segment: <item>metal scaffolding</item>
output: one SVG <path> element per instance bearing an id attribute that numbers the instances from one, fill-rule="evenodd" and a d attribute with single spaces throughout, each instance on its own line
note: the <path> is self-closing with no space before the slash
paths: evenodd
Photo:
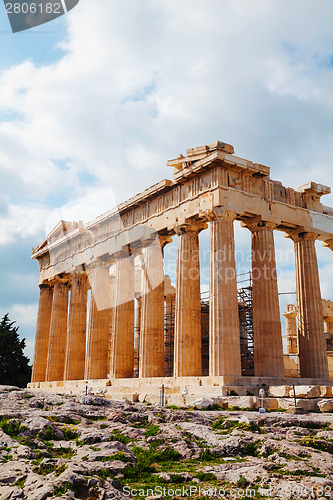
<path id="1" fill-rule="evenodd" d="M 242 369 L 242 375 L 254 375 L 254 354 L 252 302 L 252 278 L 251 271 L 237 276 L 238 290 L 238 302 L 240 326 L 241 361 Z M 205 291 L 201 293 L 201 327 L 202 349 L 202 376 L 209 376 L 209 291 Z M 170 310 L 165 312 L 165 372 L 166 376 L 173 376 L 174 344 L 175 310 L 175 304 L 172 300 Z"/>

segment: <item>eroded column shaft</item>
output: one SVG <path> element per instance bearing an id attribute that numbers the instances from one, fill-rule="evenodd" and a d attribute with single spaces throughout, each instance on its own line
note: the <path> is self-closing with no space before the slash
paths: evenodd
<path id="1" fill-rule="evenodd" d="M 40 285 L 40 291 L 39 304 L 37 321 L 35 345 L 32 374 L 32 382 L 44 382 L 46 378 L 46 370 L 48 354 L 49 340 L 52 308 L 53 292 L 53 287 L 46 285 Z"/>
<path id="2" fill-rule="evenodd" d="M 308 378 L 328 379 L 328 365 L 325 338 L 324 336 L 323 313 L 318 267 L 315 245 L 316 235 L 299 233 L 302 235 L 294 238 L 295 246 L 295 258 L 297 297 L 298 312 L 299 310 L 298 327 L 300 376 Z"/>
<path id="3" fill-rule="evenodd" d="M 140 342 L 139 377 L 162 377 L 164 374 L 164 280 L 163 257 L 162 249 L 158 239 L 145 248 L 142 290 L 142 318 L 140 330 Z"/>
<path id="4" fill-rule="evenodd" d="M 67 282 L 56 281 L 54 285 L 50 330 L 48 354 L 46 373 L 46 381 L 59 381 L 63 380 L 64 376 L 65 356 L 66 352 L 67 334 L 68 297 L 69 288 Z"/>
<path id="5" fill-rule="evenodd" d="M 198 230 L 190 226 L 181 228 L 178 234 L 177 270 L 176 289 L 175 331 L 174 358 L 174 376 L 178 377 L 195 376 L 200 376 L 202 372 L 201 347 L 201 318 L 200 285 L 199 246 Z"/>
<path id="6" fill-rule="evenodd" d="M 134 259 L 132 256 L 122 257 L 118 258 L 116 265 L 115 292 L 113 319 L 112 337 L 110 359 L 110 376 L 117 378 L 128 378 L 133 377 L 134 367 L 134 320 L 135 316 L 134 311 Z"/>
<path id="7" fill-rule="evenodd" d="M 85 369 L 85 379 L 103 379 L 107 378 L 108 368 L 107 364 L 110 330 L 110 324 L 112 312 L 112 302 L 111 283 L 109 273 L 109 267 L 105 264 L 97 263 L 88 273 L 91 290 L 90 308 Z"/>
<path id="8" fill-rule="evenodd" d="M 281 327 L 277 277 L 273 228 L 268 224 L 265 222 L 249 226 L 252 232 L 252 267 L 253 289 L 253 313 L 254 335 L 254 352 L 255 376 L 274 377 L 284 377 L 283 349 Z"/>
<path id="9" fill-rule="evenodd" d="M 240 330 L 239 323 L 235 255 L 234 232 L 233 223 L 234 217 L 230 214 L 226 214 L 211 221 L 210 246 L 210 296 L 209 319 L 209 376 L 236 375 L 241 375 Z"/>
<path id="10" fill-rule="evenodd" d="M 73 275 L 72 279 L 68 322 L 67 331 L 67 339 L 66 356 L 64 376 L 64 380 L 80 380 L 84 379 L 86 342 L 87 304 L 88 281 L 85 273 L 78 273 Z"/>

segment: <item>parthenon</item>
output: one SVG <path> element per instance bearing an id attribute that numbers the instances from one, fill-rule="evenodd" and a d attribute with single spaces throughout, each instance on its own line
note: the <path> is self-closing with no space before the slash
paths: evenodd
<path id="1" fill-rule="evenodd" d="M 322 205 L 321 196 L 331 193 L 329 187 L 312 182 L 293 189 L 271 179 L 269 167 L 237 157 L 231 145 L 218 141 L 209 145 L 190 149 L 186 153 L 166 163 L 173 168 L 173 180 L 161 181 L 89 223 L 60 221 L 43 243 L 33 250 L 32 258 L 38 260 L 40 295 L 31 388 L 61 387 L 69 391 L 94 383 L 106 388 L 110 395 L 120 393 L 125 386 L 128 392 L 141 392 L 164 384 L 179 388 L 192 385 L 211 388 L 252 384 L 269 380 L 285 382 L 285 374 L 274 238 L 274 231 L 281 231 L 294 242 L 298 327 L 298 347 L 300 379 L 314 383 L 326 383 L 329 379 L 321 293 L 315 242 L 320 239 L 327 248 L 333 251 L 333 208 Z M 243 228 L 251 232 L 252 244 L 252 299 L 251 308 L 253 332 L 253 371 L 248 373 L 244 369 L 244 349 L 242 345 L 241 310 L 237 287 L 234 228 L 234 220 L 241 221 Z M 204 362 L 202 332 L 203 310 L 201 297 L 199 232 L 209 228 L 209 258 L 210 272 L 207 305 L 207 350 Z M 166 247 L 174 237 L 178 239 L 176 283 L 165 276 L 163 258 Z M 172 315 L 172 339 L 167 339 L 168 320 Z"/>

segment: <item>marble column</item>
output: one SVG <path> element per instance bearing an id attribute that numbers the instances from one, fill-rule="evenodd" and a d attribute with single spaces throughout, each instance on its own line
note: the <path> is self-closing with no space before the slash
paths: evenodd
<path id="1" fill-rule="evenodd" d="M 141 294 L 140 296 L 136 296 L 135 305 L 135 324 L 134 347 L 134 377 L 138 377 L 139 375 L 139 366 L 140 344 L 140 337 L 141 321 L 141 317 L 142 305 Z"/>
<path id="2" fill-rule="evenodd" d="M 240 328 L 239 323 L 235 254 L 234 231 L 233 225 L 236 215 L 222 210 L 214 211 L 210 225 L 210 282 L 209 305 L 209 376 L 241 376 Z"/>
<path id="3" fill-rule="evenodd" d="M 66 352 L 67 334 L 68 297 L 69 291 L 69 284 L 67 279 L 59 279 L 55 279 L 52 306 L 48 354 L 46 373 L 46 381 L 62 381 L 64 377 L 65 357 Z"/>
<path id="4" fill-rule="evenodd" d="M 110 358 L 110 376 L 116 378 L 129 378 L 133 377 L 134 371 L 134 321 L 135 317 L 134 302 L 134 256 L 125 254 L 116 255 L 116 270 L 115 287 L 112 338 Z"/>
<path id="5" fill-rule="evenodd" d="M 40 292 L 38 314 L 37 321 L 35 345 L 32 374 L 32 382 L 45 382 L 48 352 L 50 328 L 53 294 L 53 287 L 48 284 L 42 284 L 40 287 Z"/>
<path id="6" fill-rule="evenodd" d="M 202 226 L 195 223 L 181 226 L 175 229 L 178 236 L 177 267 L 176 292 L 175 326 L 174 377 L 180 377 L 201 376 L 202 372 L 201 345 L 201 316 L 200 283 L 199 244 L 198 234 Z"/>
<path id="7" fill-rule="evenodd" d="M 326 345 L 324 333 L 323 314 L 317 258 L 315 244 L 318 235 L 313 233 L 299 232 L 288 233 L 294 241 L 295 249 L 296 287 L 297 292 L 298 320 L 298 328 L 300 376 L 306 378 L 313 378 L 325 380 L 329 379 Z"/>
<path id="8" fill-rule="evenodd" d="M 100 261 L 92 265 L 88 272 L 88 277 L 91 289 L 90 308 L 88 329 L 85 370 L 85 379 L 89 380 L 96 379 L 106 379 L 108 372 L 108 365 L 107 367 L 110 330 L 110 323 L 112 311 L 112 299 L 111 282 L 109 274 L 109 263 Z"/>
<path id="9" fill-rule="evenodd" d="M 286 312 L 282 314 L 286 319 L 286 326 L 287 348 L 287 354 L 294 355 L 298 354 L 298 350 L 297 327 L 297 307 L 290 303 L 287 307 Z"/>
<path id="10" fill-rule="evenodd" d="M 164 377 L 164 271 L 162 245 L 158 236 L 144 249 L 144 264 L 142 274 L 142 310 L 140 332 L 140 343 L 139 378 L 158 377 Z"/>
<path id="11" fill-rule="evenodd" d="M 84 378 L 86 341 L 87 305 L 88 279 L 85 272 L 76 272 L 72 277 L 69 313 L 67 329 L 67 339 L 66 354 L 64 376 L 64 380 L 81 380 Z"/>
<path id="12" fill-rule="evenodd" d="M 284 377 L 284 367 L 282 337 L 279 302 L 278 288 L 274 241 L 274 224 L 263 221 L 254 221 L 246 224 L 252 234 L 252 268 L 253 290 L 253 314 L 254 336 L 254 354 L 255 376 L 264 377 Z"/>

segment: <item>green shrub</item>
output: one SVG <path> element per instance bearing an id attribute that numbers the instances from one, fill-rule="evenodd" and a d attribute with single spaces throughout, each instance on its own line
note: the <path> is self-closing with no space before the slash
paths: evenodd
<path id="1" fill-rule="evenodd" d="M 16 437 L 19 433 L 19 428 L 20 430 L 21 423 L 18 419 L 14 419 L 2 418 L 0 421 L 0 426 L 4 432 L 8 435 L 12 437 Z"/>
<path id="2" fill-rule="evenodd" d="M 213 473 L 209 472 L 200 472 L 195 475 L 196 479 L 197 477 L 200 481 L 207 482 L 212 481 L 216 479 L 216 477 Z"/>
<path id="3" fill-rule="evenodd" d="M 159 426 L 157 425 L 151 425 L 144 433 L 145 436 L 148 437 L 152 436 L 156 436 L 161 432 Z"/>

